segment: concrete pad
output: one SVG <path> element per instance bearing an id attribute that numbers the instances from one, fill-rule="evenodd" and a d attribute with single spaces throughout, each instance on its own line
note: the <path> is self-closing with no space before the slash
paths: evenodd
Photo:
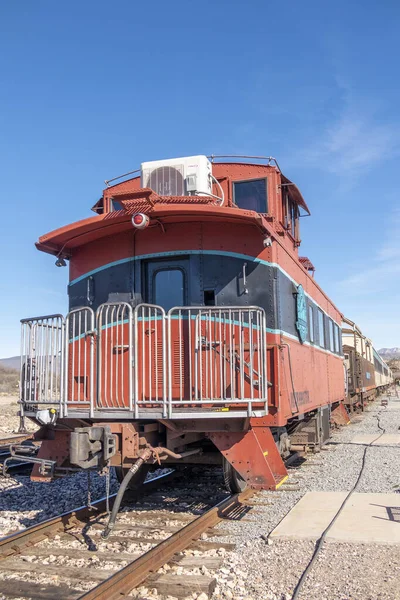
<path id="1" fill-rule="evenodd" d="M 378 433 L 368 434 L 361 434 L 357 435 L 352 439 L 350 443 L 355 444 L 369 444 L 375 440 L 376 440 L 372 445 L 376 446 L 381 445 L 395 445 L 400 444 L 400 434 L 384 434 L 377 440 L 375 439 L 379 436 L 379 431 Z"/>
<path id="2" fill-rule="evenodd" d="M 382 543 L 400 544 L 400 495 L 391 493 L 354 493 L 349 499 L 334 525 L 328 533 L 326 539 L 347 542 Z M 347 495 L 347 492 L 308 492 L 296 505 L 273 531 L 269 536 L 273 539 L 318 539 L 336 514 Z"/>

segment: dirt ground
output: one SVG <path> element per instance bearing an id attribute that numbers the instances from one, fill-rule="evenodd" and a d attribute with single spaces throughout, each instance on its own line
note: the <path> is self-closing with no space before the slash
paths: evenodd
<path id="1" fill-rule="evenodd" d="M 18 414 L 19 410 L 18 400 L 18 396 L 0 395 L 0 435 L 5 434 L 18 433 L 20 422 Z M 34 431 L 38 427 L 27 419 L 25 426 L 28 431 Z"/>
<path id="2" fill-rule="evenodd" d="M 15 396 L 7 395 L 0 395 L 0 407 L 7 406 L 15 406 L 16 411 L 18 406 L 18 404 L 17 406 L 18 400 L 18 396 L 14 395 Z"/>

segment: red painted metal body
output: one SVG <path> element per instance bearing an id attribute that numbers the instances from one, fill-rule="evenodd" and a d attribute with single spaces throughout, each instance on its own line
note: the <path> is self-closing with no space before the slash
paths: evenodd
<path id="1" fill-rule="evenodd" d="M 224 191 L 224 203 L 221 207 L 215 199 L 202 196 L 176 197 L 161 197 L 149 189 L 142 189 L 139 177 L 106 188 L 95 208 L 100 214 L 61 228 L 41 237 L 36 246 L 41 250 L 69 260 L 71 284 L 100 271 L 125 262 L 191 255 L 221 257 L 233 257 L 255 266 L 263 265 L 276 271 L 296 288 L 301 285 L 307 296 L 335 323 L 340 325 L 342 315 L 310 274 L 312 263 L 298 257 L 299 235 L 287 222 L 285 211 L 285 194 L 290 193 L 290 201 L 307 212 L 308 208 L 296 186 L 286 179 L 274 165 L 215 163 L 212 172 Z M 344 401 L 343 359 L 339 352 L 332 352 L 314 342 L 303 343 L 299 336 L 287 332 L 284 327 L 268 327 L 267 332 L 267 371 L 269 383 L 268 412 L 264 417 L 245 419 L 240 431 L 230 431 L 229 419 L 219 419 L 220 432 L 213 421 L 211 430 L 202 424 L 202 431 L 241 474 L 245 473 L 249 483 L 255 487 L 273 488 L 287 475 L 270 428 L 285 427 L 297 418 L 327 405 L 335 405 Z M 146 330 L 139 328 L 135 342 L 141 348 L 139 369 L 147 374 L 146 384 L 141 391 L 145 407 L 156 387 L 160 396 L 163 392 L 162 365 L 158 333 L 149 326 Z M 234 203 L 233 182 L 266 178 L 268 205 L 264 214 L 238 208 Z M 116 350 L 115 340 L 103 337 L 97 351 L 108 358 L 108 366 L 119 355 L 120 378 L 114 394 L 107 399 L 108 407 L 128 409 L 130 400 L 122 384 L 129 371 L 129 355 L 122 346 Z M 179 401 L 190 395 L 188 363 L 181 360 L 180 373 L 171 372 L 172 398 Z M 71 371 L 77 371 L 77 361 L 83 361 L 94 338 L 86 337 L 71 343 L 69 364 Z M 79 408 L 85 408 L 89 402 L 88 383 L 69 376 L 68 383 Z M 130 219 L 137 211 L 149 215 L 150 223 L 145 230 L 134 230 Z M 275 309 L 285 315 L 284 303 L 294 303 L 293 293 L 289 290 Z M 222 380 L 216 371 L 216 387 L 233 385 L 231 380 Z M 117 200 L 122 209 L 110 212 L 111 200 Z M 152 356 L 158 356 L 158 366 L 149 363 L 148 347 Z M 176 338 L 179 325 L 178 320 L 171 330 L 172 339 Z M 101 377 L 110 379 L 111 375 L 106 366 Z M 199 425 L 188 426 L 185 431 L 199 431 Z M 183 325 L 193 333 L 194 321 Z M 260 368 L 256 347 L 254 368 Z M 244 362 L 250 361 L 249 352 L 244 348 Z M 182 398 L 182 376 L 186 382 Z M 214 186 L 214 195 L 219 193 L 218 187 Z M 194 347 L 182 352 L 195 352 Z M 152 380 L 147 377 L 152 370 Z"/>
<path id="2" fill-rule="evenodd" d="M 341 403 L 332 411 L 331 416 L 331 422 L 338 426 L 350 424 L 350 420 L 349 415 L 346 408 L 344 404 Z"/>
<path id="3" fill-rule="evenodd" d="M 222 432 L 209 433 L 209 437 L 224 456 L 247 482 L 253 489 L 275 489 L 288 475 L 269 427 L 252 425 L 247 431 L 230 433 Z"/>

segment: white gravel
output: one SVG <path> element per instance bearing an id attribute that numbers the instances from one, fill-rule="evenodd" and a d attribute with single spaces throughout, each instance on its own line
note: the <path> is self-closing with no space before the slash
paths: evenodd
<path id="1" fill-rule="evenodd" d="M 335 432 L 328 450 L 311 457 L 303 467 L 290 469 L 289 483 L 293 483 L 294 491 L 263 492 L 258 495 L 259 506 L 249 511 L 242 520 L 224 522 L 218 527 L 228 532 L 226 536 L 214 538 L 214 541 L 237 543 L 235 552 L 223 552 L 224 564 L 217 576 L 218 584 L 212 600 L 290 600 L 294 587 L 312 555 L 315 543 L 306 540 L 300 541 L 281 540 L 270 543 L 267 536 L 307 491 L 349 491 L 358 477 L 364 447 L 348 443 L 357 434 L 378 434 L 376 414 L 380 413 L 380 421 L 387 433 L 398 433 L 400 422 L 400 411 L 382 410 L 379 398 L 358 421 Z M 397 547 L 381 545 L 346 544 L 330 542 L 326 544 L 303 589 L 299 600 L 400 600 L 400 554 Z M 87 476 L 84 472 L 76 475 L 47 484 L 31 482 L 27 476 L 0 480 L 0 536 L 35 523 L 86 503 Z M 357 492 L 392 492 L 400 489 L 400 475 L 398 467 L 400 460 L 400 447 L 376 447 L 369 448 L 364 474 Z M 199 492 L 195 485 L 196 473 L 194 468 L 192 498 L 188 493 L 184 499 L 171 496 L 170 505 L 177 510 L 196 513 L 195 502 Z M 105 489 L 105 477 L 92 476 L 92 500 L 103 497 Z M 210 469 L 209 501 L 215 501 L 221 490 L 215 483 L 215 469 Z M 148 550 L 132 540 L 129 550 L 134 552 Z M 108 551 L 127 551 L 125 547 L 109 543 L 106 547 Z M 157 598 L 155 591 L 145 589 L 139 598 Z M 145 498 L 138 506 L 138 510 L 148 508 Z M 117 485 L 113 477 L 111 491 L 116 491 Z M 400 402 L 392 397 L 391 402 Z"/>
<path id="2" fill-rule="evenodd" d="M 58 515 L 62 512 L 66 512 L 80 506 L 86 505 L 87 499 L 87 474 L 79 473 L 73 476 L 55 481 L 51 483 L 31 482 L 28 476 L 17 476 L 5 479 L 0 476 L 0 537 L 10 533 L 33 525 L 38 522 Z M 105 495 L 105 478 L 93 474 L 91 481 L 91 497 L 92 501 L 100 498 Z M 112 476 L 111 483 L 111 492 L 114 493 L 117 489 L 116 479 Z"/>
<path id="3" fill-rule="evenodd" d="M 50 483 L 31 482 L 28 476 L 18 476 L 7 478 L 0 477 L 0 536 L 4 536 L 14 531 L 23 529 L 36 523 L 85 504 L 87 500 L 87 473 L 80 473 L 73 476 Z M 0 436 L 18 432 L 19 424 L 17 397 L 0 397 Z M 105 478 L 93 473 L 91 477 L 92 501 L 104 496 L 105 488 Z M 38 427 L 27 419 L 26 425 L 27 431 L 34 431 Z M 111 488 L 114 493 L 117 487 L 114 477 L 112 477 Z"/>
<path id="4" fill-rule="evenodd" d="M 291 600 L 294 588 L 313 553 L 315 543 L 306 540 L 280 541 L 267 540 L 269 534 L 307 491 L 349 491 L 355 483 L 359 474 L 364 447 L 348 443 L 358 434 L 379 434 L 376 417 L 379 413 L 381 426 L 389 433 L 399 433 L 400 411 L 387 410 L 380 405 L 381 397 L 365 411 L 361 419 L 333 433 L 329 449 L 313 456 L 299 469 L 289 469 L 288 483 L 293 484 L 294 491 L 261 492 L 256 499 L 263 504 L 248 513 L 246 520 L 224 522 L 217 527 L 232 532 L 222 540 L 238 543 L 236 551 L 228 554 L 225 566 L 230 573 L 219 572 L 219 583 L 212 600 L 222 599 L 233 600 Z M 400 554 L 398 546 L 380 545 L 348 544 L 329 542 L 325 546 L 300 595 L 300 600 L 400 600 Z M 398 492 L 400 481 L 400 447 L 375 446 L 368 449 L 365 470 L 356 492 Z M 226 583 L 228 577 L 235 584 L 227 588 Z M 400 403 L 400 399 L 391 398 L 391 403 Z M 238 575 L 239 568 L 244 574 Z"/>

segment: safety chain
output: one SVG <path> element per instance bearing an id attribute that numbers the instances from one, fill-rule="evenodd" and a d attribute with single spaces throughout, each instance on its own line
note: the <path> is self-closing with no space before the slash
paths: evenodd
<path id="1" fill-rule="evenodd" d="M 109 466 L 108 465 L 105 469 L 106 487 L 106 511 L 109 516 L 110 514 L 110 507 L 109 503 L 110 491 L 110 478 L 111 470 Z"/>
<path id="2" fill-rule="evenodd" d="M 90 510 L 94 509 L 93 508 L 91 501 L 91 473 L 90 468 L 87 472 L 87 508 Z"/>

